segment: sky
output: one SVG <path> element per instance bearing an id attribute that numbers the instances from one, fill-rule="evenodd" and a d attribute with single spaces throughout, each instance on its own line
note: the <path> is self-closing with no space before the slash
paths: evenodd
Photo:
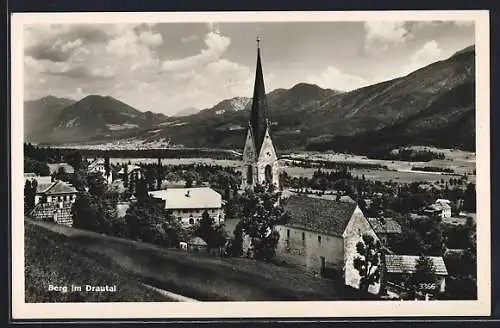
<path id="1" fill-rule="evenodd" d="M 289 88 L 300 82 L 313 83 L 325 88 L 347 91 L 402 76 L 433 62 L 445 59 L 462 49 L 474 43 L 474 24 L 467 21 L 425 21 L 415 22 L 393 21 L 371 21 L 343 22 L 188 23 L 100 24 L 46 24 L 26 25 L 24 29 L 24 100 L 33 100 L 49 95 L 79 100 L 91 94 L 114 97 L 142 111 L 150 110 L 170 115 L 189 107 L 208 108 L 225 99 L 238 96 L 251 97 L 256 63 L 256 37 L 259 36 L 266 91 L 269 92 L 277 88 Z"/>

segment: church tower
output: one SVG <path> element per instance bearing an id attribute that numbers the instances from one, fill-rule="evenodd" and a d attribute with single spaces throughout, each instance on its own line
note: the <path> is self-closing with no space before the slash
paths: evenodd
<path id="1" fill-rule="evenodd" d="M 272 140 L 270 128 L 271 126 L 268 116 L 268 106 L 267 102 L 262 69 L 260 51 L 260 41 L 257 37 L 257 60 L 254 90 L 250 117 L 243 155 L 242 184 L 242 189 L 252 188 L 257 184 L 262 184 L 266 182 L 273 183 L 277 188 L 279 185 L 278 158 Z"/>

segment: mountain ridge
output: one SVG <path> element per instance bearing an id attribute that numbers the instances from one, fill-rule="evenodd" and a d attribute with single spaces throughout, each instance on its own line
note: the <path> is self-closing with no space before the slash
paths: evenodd
<path id="1" fill-rule="evenodd" d="M 470 46 L 458 51 L 448 58 L 428 65 L 401 77 L 346 92 L 327 89 L 308 83 L 299 83 L 288 89 L 276 89 L 266 94 L 270 110 L 269 117 L 276 146 L 283 149 L 296 148 L 366 152 L 386 147 L 395 147 L 408 143 L 425 143 L 436 146 L 452 146 L 472 151 L 475 146 L 474 120 L 475 116 L 475 46 Z M 100 109 L 91 111 L 93 118 L 88 123 L 104 131 L 100 134 L 86 135 L 79 132 L 79 138 L 68 138 L 83 142 L 87 139 L 131 138 L 137 140 L 167 140 L 172 144 L 190 147 L 204 147 L 242 149 L 251 103 L 250 97 L 235 97 L 223 100 L 213 106 L 189 115 L 168 117 L 162 114 L 149 113 L 149 121 L 144 123 L 143 113 L 111 97 L 105 98 L 93 106 Z M 65 108 L 61 113 L 72 113 L 57 117 L 60 127 L 50 134 L 53 144 L 63 139 L 57 134 L 75 127 L 63 127 L 76 117 L 74 111 Z M 134 124 L 138 127 L 119 130 L 110 130 L 108 124 Z M 455 128 L 456 141 L 450 136 L 442 136 L 438 131 L 447 131 Z M 82 107 L 81 100 L 67 107 Z M 101 103 L 115 103 L 120 102 L 120 106 L 106 106 Z M 107 107 L 119 107 L 118 112 Z"/>

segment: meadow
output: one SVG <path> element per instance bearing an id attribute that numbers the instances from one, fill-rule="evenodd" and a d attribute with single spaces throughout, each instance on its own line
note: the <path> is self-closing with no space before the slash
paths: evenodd
<path id="1" fill-rule="evenodd" d="M 442 180 L 448 181 L 452 178 L 456 178 L 467 173 L 470 182 L 475 182 L 475 154 L 470 152 L 448 149 L 424 148 L 429 150 L 439 151 L 445 154 L 445 159 L 437 159 L 426 162 L 418 162 L 398 161 L 370 159 L 365 156 L 325 152 L 324 153 L 310 152 L 302 152 L 286 154 L 287 158 L 306 160 L 316 160 L 348 165 L 355 166 L 349 169 L 354 176 L 362 177 L 364 175 L 367 179 L 379 181 L 383 182 L 392 181 L 404 183 L 421 182 L 438 182 Z M 182 165 L 193 164 L 216 165 L 233 167 L 239 170 L 242 164 L 240 160 L 220 159 L 197 157 L 191 158 L 164 158 L 160 160 L 163 165 Z M 318 168 L 293 166 L 283 161 L 280 162 L 281 170 L 292 176 L 301 177 L 311 177 Z M 157 158 L 110 158 L 110 162 L 114 164 L 123 164 L 129 162 L 133 164 L 157 164 Z M 424 172 L 412 170 L 413 167 L 423 167 L 430 166 L 438 168 L 448 168 L 453 170 L 454 174 L 441 174 L 438 172 Z M 379 165 L 386 168 L 369 168 L 370 165 Z M 368 165 L 364 169 L 362 165 Z"/>
<path id="2" fill-rule="evenodd" d="M 140 282 L 200 301 L 259 301 L 310 300 L 351 300 L 360 299 L 359 292 L 346 288 L 341 280 L 334 281 L 315 276 L 298 268 L 294 268 L 242 258 L 222 258 L 203 253 L 192 253 L 176 249 L 168 249 L 149 244 L 100 234 L 45 222 L 30 222 L 28 219 L 25 223 L 28 249 L 26 286 L 30 301 L 76 301 L 54 295 L 48 300 L 43 292 L 44 284 L 48 281 L 67 284 L 88 279 L 93 279 L 101 284 L 118 284 L 119 295 L 100 298 L 93 296 L 92 300 L 98 301 L 129 300 L 159 301 L 160 299 L 137 287 Z M 42 252 L 47 253 L 42 257 L 36 257 Z M 50 251 L 41 247 L 51 246 Z M 29 269 L 35 264 L 36 270 Z M 129 278 L 120 279 L 123 275 Z"/>

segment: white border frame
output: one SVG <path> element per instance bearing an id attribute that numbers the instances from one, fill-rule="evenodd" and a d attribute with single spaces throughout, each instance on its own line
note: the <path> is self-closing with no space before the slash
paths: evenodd
<path id="1" fill-rule="evenodd" d="M 11 136 L 12 218 L 11 222 L 12 246 L 12 319 L 85 319 L 190 318 L 287 318 L 415 316 L 489 316 L 491 310 L 490 243 L 490 140 L 489 121 L 490 105 L 489 12 L 485 10 L 466 11 L 407 11 L 347 12 L 189 12 L 167 13 L 16 13 L 11 15 L 11 86 Z M 24 24 L 49 23 L 87 23 L 186 22 L 251 22 L 362 21 L 366 20 L 415 21 L 448 20 L 466 20 L 475 22 L 476 76 L 476 143 L 477 235 L 478 301 L 340 301 L 284 302 L 256 302 L 140 303 L 25 303 L 24 272 L 24 232 L 23 207 L 23 132 L 23 28 Z"/>

